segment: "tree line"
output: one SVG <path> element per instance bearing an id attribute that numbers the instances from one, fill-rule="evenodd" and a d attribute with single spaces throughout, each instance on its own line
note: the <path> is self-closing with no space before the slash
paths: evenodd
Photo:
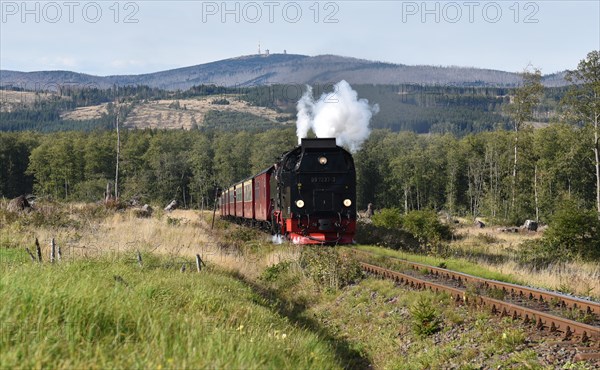
<path id="1" fill-rule="evenodd" d="M 132 130 L 121 132 L 119 191 L 122 201 L 134 197 L 140 198 L 145 202 L 159 203 L 174 199 L 189 207 L 195 207 L 213 200 L 216 187 L 223 187 L 266 168 L 275 162 L 282 154 L 296 145 L 295 131 L 291 129 L 275 129 L 259 133 L 222 131 L 218 132 L 173 130 Z M 78 201 L 97 201 L 103 199 L 107 184 L 115 180 L 117 134 L 112 131 L 99 131 L 87 132 L 69 131 L 44 134 L 28 132 L 0 133 L 0 196 L 11 197 L 32 192 L 39 196 L 47 196 L 57 200 Z"/>
<path id="2" fill-rule="evenodd" d="M 523 128 L 520 134 L 520 160 L 513 203 L 513 161 L 514 131 L 501 131 L 472 134 L 461 138 L 448 134 L 419 135 L 407 132 L 394 133 L 387 130 L 375 130 L 362 149 L 354 156 L 358 173 L 357 193 L 359 207 L 364 209 L 369 201 L 379 208 L 397 207 L 404 211 L 426 209 L 445 210 L 454 215 L 484 216 L 517 222 L 530 218 L 547 221 L 564 200 L 574 200 L 584 208 L 593 209 L 596 194 L 593 152 L 588 148 L 592 128 L 557 123 L 542 129 Z M 213 132 L 173 130 L 130 130 L 121 133 L 120 193 L 123 199 L 140 196 L 146 202 L 165 202 L 173 198 L 190 207 L 213 199 L 215 187 L 223 187 L 262 170 L 275 162 L 281 154 L 298 144 L 294 129 L 272 129 L 264 132 L 230 131 Z M 107 131 L 37 134 L 29 132 L 0 134 L 0 159 L 2 163 L 0 194 L 8 198 L 30 192 L 62 200 L 96 201 L 102 199 L 108 181 L 112 183 L 115 173 L 116 133 Z"/>

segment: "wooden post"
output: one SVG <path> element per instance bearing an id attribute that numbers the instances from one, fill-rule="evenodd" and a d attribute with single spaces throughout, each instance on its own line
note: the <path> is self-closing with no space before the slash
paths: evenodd
<path id="1" fill-rule="evenodd" d="M 62 252 L 61 247 L 59 244 L 57 247 L 57 260 L 60 261 L 62 260 Z"/>
<path id="2" fill-rule="evenodd" d="M 111 197 L 110 182 L 107 181 L 106 189 L 105 194 L 105 204 L 106 204 L 110 201 Z"/>
<path id="3" fill-rule="evenodd" d="M 119 119 L 119 115 L 120 113 L 118 95 L 118 85 L 116 91 L 116 96 L 115 98 L 116 102 L 115 106 L 116 110 L 116 132 L 117 136 L 116 155 L 115 183 L 114 187 L 115 203 L 119 198 L 118 185 L 119 187 L 119 171 L 120 149 L 120 142 Z"/>
<path id="4" fill-rule="evenodd" d="M 197 271 L 200 272 L 201 272 L 202 265 L 206 266 L 206 265 L 201 258 L 199 254 L 196 254 L 196 261 Z"/>
<path id="5" fill-rule="evenodd" d="M 213 215 L 211 227 L 211 231 L 214 227 L 215 216 L 217 207 L 218 200 L 217 202 L 218 192 L 219 188 L 217 187 L 216 186 L 215 193 L 215 197 L 213 211 Z"/>
<path id="6" fill-rule="evenodd" d="M 51 240 L 50 261 L 52 263 L 56 262 L 55 261 L 56 251 L 56 245 L 55 240 L 53 237 Z"/>
<path id="7" fill-rule="evenodd" d="M 42 258 L 41 247 L 40 247 L 38 239 L 36 237 L 35 241 L 37 256 L 39 264 L 40 263 L 42 263 Z"/>
<path id="8" fill-rule="evenodd" d="M 143 265 L 142 257 L 140 252 L 139 251 L 138 249 L 137 254 L 137 261 L 140 267 L 144 266 Z"/>
<path id="9" fill-rule="evenodd" d="M 36 262 L 35 256 L 33 254 L 29 249 L 27 246 L 25 249 L 26 251 L 29 255 L 34 263 Z"/>
<path id="10" fill-rule="evenodd" d="M 184 262 L 181 267 L 180 272 L 182 272 L 182 273 L 186 271 L 186 265 Z"/>

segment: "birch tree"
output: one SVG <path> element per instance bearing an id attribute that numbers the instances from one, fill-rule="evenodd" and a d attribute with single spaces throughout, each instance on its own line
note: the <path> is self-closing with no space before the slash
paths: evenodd
<path id="1" fill-rule="evenodd" d="M 599 126 L 600 114 L 600 51 L 595 50 L 587 54 L 586 58 L 580 61 L 576 70 L 570 71 L 566 74 L 566 79 L 573 84 L 570 90 L 565 97 L 564 102 L 569 109 L 569 113 L 573 115 L 581 123 L 592 126 L 592 134 L 590 146 L 594 154 L 594 163 L 596 179 L 596 209 L 600 220 L 600 161 L 599 148 L 600 130 Z"/>
<path id="2" fill-rule="evenodd" d="M 526 68 L 522 74 L 523 84 L 515 92 L 508 110 L 512 123 L 514 132 L 513 161 L 511 199 L 510 209 L 514 212 L 516 194 L 518 163 L 519 133 L 525 123 L 533 119 L 535 107 L 539 104 L 543 91 L 543 87 L 541 83 L 541 70 L 534 68 L 533 72 Z"/>

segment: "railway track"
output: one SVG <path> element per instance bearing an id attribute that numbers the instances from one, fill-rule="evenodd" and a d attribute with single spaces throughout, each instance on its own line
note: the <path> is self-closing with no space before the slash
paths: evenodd
<path id="1" fill-rule="evenodd" d="M 406 265 L 409 271 L 402 272 L 365 262 L 360 262 L 362 269 L 370 274 L 393 280 L 397 283 L 416 289 L 427 289 L 438 292 L 447 292 L 457 303 L 466 304 L 475 304 L 488 309 L 494 314 L 520 319 L 533 325 L 543 333 L 562 336 L 563 341 L 579 342 L 588 345 L 587 350 L 578 354 L 578 360 L 593 360 L 600 361 L 600 304 L 578 298 L 528 287 L 486 279 L 437 267 L 397 259 L 393 260 Z M 559 313 L 578 311 L 577 316 L 587 317 L 591 323 L 576 321 L 559 314 L 551 308 L 558 308 Z M 484 294 L 474 294 L 466 287 L 475 285 L 482 287 Z M 503 293 L 501 299 L 488 296 L 484 293 L 491 291 Z M 373 254 L 362 251 L 355 252 L 372 255 Z"/>
<path id="2" fill-rule="evenodd" d="M 517 296 L 521 298 L 548 304 L 562 309 L 571 310 L 577 310 L 584 314 L 593 315 L 600 324 L 600 303 L 587 300 L 562 294 L 524 286 L 487 279 L 463 273 L 453 271 L 443 268 L 408 261 L 393 257 L 385 257 L 391 260 L 398 262 L 416 271 L 438 277 L 442 279 L 451 280 L 462 286 L 470 284 L 478 286 L 486 290 L 494 290 L 504 295 Z M 369 252 L 353 250 L 358 253 L 374 256 L 378 255 Z"/>

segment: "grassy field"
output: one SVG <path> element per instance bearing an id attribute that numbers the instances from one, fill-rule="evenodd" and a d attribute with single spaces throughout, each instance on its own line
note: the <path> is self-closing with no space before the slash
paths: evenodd
<path id="1" fill-rule="evenodd" d="M 457 230 L 458 238 L 449 245 L 463 260 L 469 260 L 481 270 L 487 270 L 501 275 L 508 276 L 516 281 L 530 285 L 593 298 L 600 301 L 600 261 L 583 261 L 559 262 L 542 269 L 537 269 L 519 263 L 518 255 L 521 250 L 523 241 L 540 238 L 544 232 L 532 232 L 522 231 L 518 233 L 511 233 L 503 232 L 494 227 L 479 228 L 462 224 Z"/>
<path id="2" fill-rule="evenodd" d="M 233 276 L 219 271 L 211 271 L 182 273 L 166 259 L 144 255 L 146 267 L 140 268 L 134 259 L 128 257 L 80 260 L 53 265 L 33 265 L 11 251 L 2 250 L 3 256 L 0 317 L 2 324 L 0 368 L 294 368 L 341 368 L 342 364 L 331 344 L 321 335 L 298 325 L 278 313 L 270 301 Z"/>
<path id="3" fill-rule="evenodd" d="M 513 276 L 492 271 L 475 263 L 461 259 L 453 258 L 446 258 L 431 256 L 417 254 L 381 248 L 374 246 L 357 246 L 356 249 L 368 252 L 381 257 L 380 259 L 384 259 L 387 257 L 392 257 L 429 265 L 436 266 L 445 265 L 448 269 L 486 278 L 518 284 L 524 283 Z"/>
<path id="4" fill-rule="evenodd" d="M 437 266 L 443 264 L 450 269 L 486 278 L 518 284 L 523 284 L 591 298 L 600 301 L 600 261 L 588 261 L 576 260 L 568 262 L 556 262 L 544 268 L 536 268 L 520 261 L 520 256 L 526 254 L 528 250 L 522 250 L 524 241 L 541 238 L 544 232 L 522 231 L 515 233 L 501 231 L 499 227 L 491 227 L 479 228 L 464 222 L 454 228 L 454 238 L 449 244 L 442 256 L 413 253 L 382 248 L 376 246 L 362 245 L 357 248 L 383 256 L 389 256 L 404 259 L 415 262 Z"/>
<path id="5" fill-rule="evenodd" d="M 114 211 L 101 205 L 40 203 L 35 212 L 15 214 L 0 207 L 0 300 L 0 368 L 170 368 L 324 368 L 378 369 L 499 368 L 553 368 L 573 365 L 568 358 L 549 359 L 554 350 L 545 342 L 530 336 L 531 328 L 467 307 L 456 307 L 447 296 L 402 289 L 391 282 L 364 277 L 352 269 L 353 259 L 344 249 L 300 248 L 288 244 L 274 245 L 264 234 L 217 220 L 214 231 L 210 229 L 210 214 L 194 211 L 156 212 L 151 218 L 138 218 L 133 210 Z M 476 274 L 490 273 L 486 268 L 456 260 L 444 260 L 450 267 Z M 63 260 L 54 264 L 48 263 L 49 241 L 52 237 L 61 246 Z M 40 240 L 44 263 L 32 262 L 24 247 L 33 249 L 36 236 Z M 194 256 L 201 255 L 207 266 L 199 274 L 195 269 Z M 418 256 L 420 262 L 435 264 L 439 261 Z M 142 267 L 136 262 L 138 250 L 142 257 Z M 396 253 L 378 248 L 379 253 Z M 404 254 L 399 257 L 418 258 Z"/>

